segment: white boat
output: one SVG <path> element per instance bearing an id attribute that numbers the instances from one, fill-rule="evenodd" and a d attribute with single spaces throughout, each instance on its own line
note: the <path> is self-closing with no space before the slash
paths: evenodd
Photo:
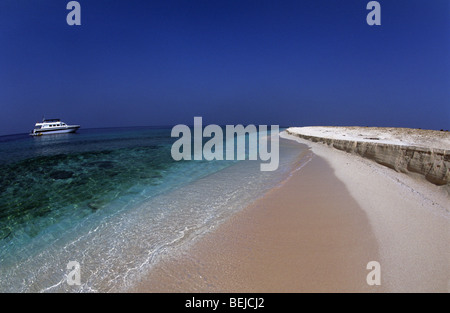
<path id="1" fill-rule="evenodd" d="M 60 120 L 61 119 L 43 119 L 43 121 L 41 122 L 36 122 L 35 127 L 30 134 L 30 135 L 34 136 L 38 136 L 51 134 L 72 133 L 76 132 L 80 127 L 80 125 L 68 125 Z"/>

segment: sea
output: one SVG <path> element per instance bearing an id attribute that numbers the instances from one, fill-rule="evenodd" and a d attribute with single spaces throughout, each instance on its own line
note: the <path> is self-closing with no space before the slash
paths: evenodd
<path id="1" fill-rule="evenodd" d="M 307 147 L 290 140 L 280 139 L 280 162 L 277 171 L 266 172 L 260 171 L 260 161 L 241 160 L 222 161 L 216 160 L 175 161 L 171 156 L 171 146 L 177 138 L 171 138 L 171 127 L 135 127 L 127 128 L 81 129 L 76 134 L 59 134 L 35 137 L 23 134 L 0 137 L 0 292 L 124 292 L 150 271 L 158 261 L 186 249 L 206 234 L 273 188 L 283 183 L 291 173 L 306 163 L 312 157 Z"/>

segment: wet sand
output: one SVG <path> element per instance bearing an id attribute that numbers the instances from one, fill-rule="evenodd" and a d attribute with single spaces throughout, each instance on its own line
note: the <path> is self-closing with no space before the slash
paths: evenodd
<path id="1" fill-rule="evenodd" d="M 276 187 L 242 211 L 236 214 L 212 231 L 201 238 L 188 249 L 161 261 L 130 291 L 135 292 L 376 292 L 385 291 L 384 286 L 368 286 L 366 278 L 370 271 L 366 269 L 368 262 L 380 260 L 378 245 L 366 214 L 352 197 L 344 184 L 334 175 L 334 171 L 324 159 L 315 155 L 310 162 L 294 173 L 280 186 Z"/>

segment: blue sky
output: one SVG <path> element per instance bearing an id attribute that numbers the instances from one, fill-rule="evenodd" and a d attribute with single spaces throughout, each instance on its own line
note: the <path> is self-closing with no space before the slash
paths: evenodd
<path id="1" fill-rule="evenodd" d="M 381 26 L 370 26 L 366 24 L 367 0 L 310 0 L 306 1 L 222 0 L 150 1 L 80 0 L 82 26 L 69 26 L 66 22 L 66 1 L 0 0 L 0 135 L 28 132 L 41 117 L 60 118 L 69 123 L 81 124 L 85 128 L 100 127 L 193 124 L 193 116 L 202 116 L 204 124 L 278 124 L 284 126 L 339 125 L 414 127 L 436 129 L 450 129 L 450 2 L 446 0 L 421 1 L 411 0 L 381 1 Z"/>

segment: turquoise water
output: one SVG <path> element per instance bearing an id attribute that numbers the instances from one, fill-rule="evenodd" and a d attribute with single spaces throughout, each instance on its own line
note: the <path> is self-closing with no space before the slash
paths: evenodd
<path id="1" fill-rule="evenodd" d="M 185 247 L 210 229 L 284 179 L 303 150 L 292 143 L 280 145 L 280 168 L 274 172 L 260 172 L 258 161 L 174 161 L 169 153 L 174 139 L 170 137 L 170 128 L 126 128 L 115 129 L 80 130 L 78 134 L 63 134 L 32 138 L 22 135 L 0 137 L 0 291 L 59 292 L 120 291 L 129 286 L 162 257 Z M 69 261 L 79 261 L 81 269 L 81 286 L 69 286 L 66 282 L 68 271 L 66 267 Z"/>

